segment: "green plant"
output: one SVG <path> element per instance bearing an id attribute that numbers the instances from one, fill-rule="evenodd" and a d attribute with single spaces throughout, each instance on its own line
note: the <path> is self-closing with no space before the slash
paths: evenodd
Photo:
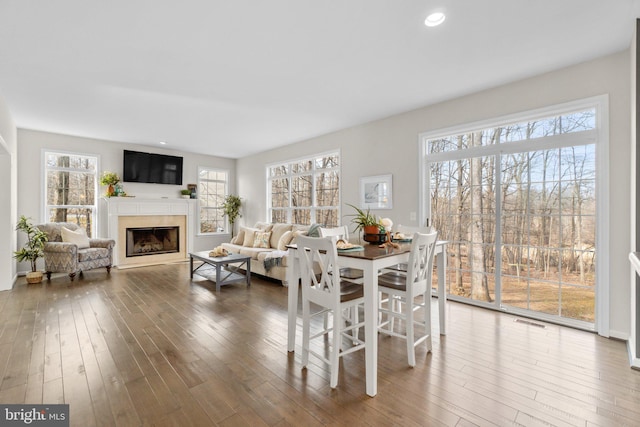
<path id="1" fill-rule="evenodd" d="M 222 205 L 223 211 L 223 215 L 227 216 L 230 224 L 231 230 L 231 235 L 233 238 L 233 230 L 234 224 L 238 217 L 243 217 L 240 213 L 240 209 L 242 204 L 241 200 L 239 196 L 230 194 L 226 196 L 223 204 Z"/>
<path id="2" fill-rule="evenodd" d="M 356 213 L 347 216 L 352 216 L 351 223 L 356 224 L 355 232 L 362 230 L 367 226 L 376 226 L 381 227 L 380 220 L 378 217 L 373 214 L 371 214 L 369 209 L 366 210 L 366 212 L 359 208 L 350 204 L 346 204 L 355 209 Z"/>
<path id="3" fill-rule="evenodd" d="M 27 241 L 22 249 L 14 252 L 14 258 L 20 262 L 30 260 L 32 272 L 36 272 L 36 260 L 40 257 L 44 255 L 43 252 L 44 245 L 47 241 L 47 235 L 31 224 L 30 219 L 22 215 L 17 223 L 16 230 L 25 232 L 27 235 Z"/>
<path id="4" fill-rule="evenodd" d="M 119 183 L 120 179 L 118 175 L 114 172 L 104 171 L 101 176 L 100 181 L 101 185 L 105 186 L 112 185 Z"/>
<path id="5" fill-rule="evenodd" d="M 191 194 L 191 190 L 187 189 L 183 189 L 180 191 L 182 195 L 189 195 Z"/>

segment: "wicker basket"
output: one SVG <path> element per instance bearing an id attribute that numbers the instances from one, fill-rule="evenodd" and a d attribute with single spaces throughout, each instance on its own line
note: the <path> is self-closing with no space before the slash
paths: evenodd
<path id="1" fill-rule="evenodd" d="M 43 279 L 43 274 L 40 270 L 35 272 L 27 272 L 26 275 L 26 280 L 28 284 L 34 284 L 41 283 Z"/>

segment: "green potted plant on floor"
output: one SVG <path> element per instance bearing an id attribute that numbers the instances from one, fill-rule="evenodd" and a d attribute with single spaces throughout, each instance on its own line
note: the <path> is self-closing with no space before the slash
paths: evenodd
<path id="1" fill-rule="evenodd" d="M 47 241 L 47 235 L 36 227 L 32 225 L 29 219 L 23 215 L 22 215 L 16 226 L 16 230 L 25 232 L 27 235 L 27 241 L 22 249 L 14 252 L 14 257 L 18 262 L 30 261 L 31 265 L 31 272 L 27 272 L 26 278 L 28 283 L 33 284 L 42 282 L 43 272 L 37 271 L 36 260 L 44 255 L 43 250 L 44 246 Z"/>
<path id="2" fill-rule="evenodd" d="M 241 200 L 239 196 L 230 194 L 226 196 L 225 200 L 222 206 L 223 208 L 223 215 L 227 216 L 230 225 L 231 231 L 231 236 L 233 239 L 234 224 L 238 217 L 243 217 L 240 213 L 240 209 L 242 204 Z"/>

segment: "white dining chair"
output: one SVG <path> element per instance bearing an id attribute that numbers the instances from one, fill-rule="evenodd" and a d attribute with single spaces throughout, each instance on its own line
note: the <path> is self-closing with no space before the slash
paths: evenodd
<path id="1" fill-rule="evenodd" d="M 329 228 L 325 227 L 320 227 L 319 231 L 320 237 L 334 237 L 337 239 L 341 239 L 348 243 L 349 239 L 349 231 L 347 226 L 341 226 L 337 227 L 333 227 Z M 362 283 L 364 274 L 362 270 L 358 269 L 350 268 L 340 268 L 340 274 L 341 278 L 347 280 L 352 281 L 358 283 Z"/>
<path id="2" fill-rule="evenodd" d="M 296 242 L 301 276 L 303 325 L 302 361 L 303 367 L 307 367 L 310 353 L 330 365 L 330 388 L 335 388 L 338 382 L 339 358 L 347 354 L 364 349 L 364 341 L 359 339 L 359 331 L 364 325 L 364 321 L 358 321 L 358 307 L 364 304 L 363 286 L 342 280 L 339 276 L 337 260 L 337 250 L 334 238 L 316 238 L 304 236 L 299 236 Z M 326 312 L 331 312 L 333 320 L 331 326 L 311 335 L 311 318 L 317 315 L 322 315 Z M 331 333 L 329 357 L 312 350 L 310 344 L 312 339 L 323 338 Z M 322 309 L 311 314 L 312 303 Z M 314 269 L 314 264 L 320 267 L 320 274 Z M 350 315 L 349 319 L 343 319 L 343 315 Z"/>
<path id="3" fill-rule="evenodd" d="M 431 287 L 435 246 L 437 238 L 437 232 L 427 234 L 415 233 L 412 237 L 411 250 L 406 272 L 394 271 L 388 271 L 378 276 L 378 283 L 379 291 L 388 295 L 387 306 L 380 308 L 381 320 L 378 326 L 379 333 L 406 339 L 408 363 L 411 367 L 415 366 L 415 347 L 426 341 L 428 351 L 432 351 L 431 332 Z M 400 328 L 396 329 L 394 320 L 397 318 L 404 321 L 404 331 Z M 423 316 L 420 321 L 416 320 L 416 312 L 421 309 Z M 403 303 L 405 307 L 403 311 L 402 307 Z"/>

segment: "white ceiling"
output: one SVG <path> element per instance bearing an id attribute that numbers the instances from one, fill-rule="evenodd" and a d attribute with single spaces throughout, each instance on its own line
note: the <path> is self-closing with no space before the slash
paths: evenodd
<path id="1" fill-rule="evenodd" d="M 640 9 L 640 0 L 176 0 L 58 0 L 54 1 L 0 0 L 0 96 L 5 98 L 18 127 L 102 139 L 158 146 L 158 141 L 167 141 L 165 148 L 237 158 L 570 65 L 628 48 Z M 425 16 L 436 9 L 447 12 L 446 22 L 436 29 L 423 26 Z"/>

